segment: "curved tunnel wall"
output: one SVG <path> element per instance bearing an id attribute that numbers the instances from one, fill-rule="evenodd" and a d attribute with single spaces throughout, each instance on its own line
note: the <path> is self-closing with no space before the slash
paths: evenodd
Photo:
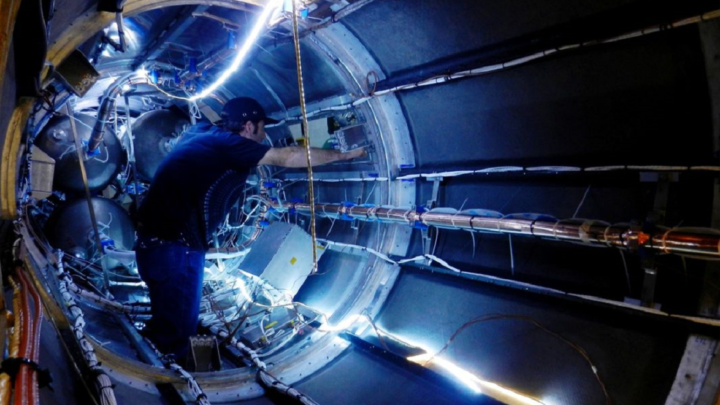
<path id="1" fill-rule="evenodd" d="M 398 93 L 399 107 L 407 121 L 415 167 L 387 168 L 398 174 L 511 165 L 689 165 L 714 163 L 711 106 L 700 31 L 696 25 L 680 29 L 565 54 L 483 77 Z M 632 318 L 608 319 L 607 314 L 521 294 L 436 274 L 429 275 L 406 265 L 377 321 L 383 328 L 403 336 L 420 338 L 436 349 L 463 323 L 481 314 L 501 312 L 529 315 L 585 348 L 597 364 L 616 403 L 662 403 L 670 389 L 689 332 L 682 328 L 674 330 L 653 322 L 636 322 Z M 442 58 L 448 59 L 569 22 L 610 12 L 632 2 L 588 2 L 539 6 L 531 2 L 495 4 L 474 1 L 444 2 L 375 1 L 341 21 L 372 54 L 384 78 L 394 78 Z M 464 231 L 441 231 L 432 235 L 433 253 L 460 268 L 579 293 L 586 293 L 617 300 L 639 296 L 642 284 L 640 257 L 627 256 L 627 271 L 618 252 L 539 240 L 490 235 L 471 236 Z M 487 208 L 505 213 L 536 212 L 563 218 L 575 216 L 618 222 L 635 220 L 641 223 L 653 208 L 658 182 L 641 182 L 638 172 L 545 175 L 529 173 L 445 178 L 440 186 L 436 205 L 458 208 Z M 603 403 L 603 397 L 586 363 L 564 346 L 526 323 L 507 320 L 474 327 L 456 341 L 447 355 L 468 370 L 554 403 Z M 453 403 L 475 400 L 443 387 L 423 392 L 417 385 L 417 377 L 355 347 L 321 371 L 297 385 L 322 403 L 365 402 L 371 394 L 372 402 Z M 679 182 L 671 184 L 665 222 L 669 227 L 677 224 L 707 226 L 711 219 L 714 178 L 702 174 L 682 173 Z M 658 285 L 658 299 L 668 310 L 695 313 L 704 263 L 667 258 Z M 339 95 L 344 89 L 336 70 L 328 76 L 327 62 L 313 50 L 306 52 L 309 69 L 310 101 Z M 261 56 L 250 66 L 262 71 L 286 107 L 292 107 L 294 84 L 287 79 L 289 69 L 277 66 L 276 57 L 288 62 L 290 54 L 279 48 L 271 57 Z M 271 106 L 276 101 L 246 73 L 227 89 L 234 94 L 251 93 Z M 341 223 L 329 234 L 341 240 L 367 244 L 376 232 L 370 224 L 357 239 L 348 223 Z M 338 202 L 359 193 L 358 186 L 322 185 L 323 201 Z M 432 199 L 432 181 L 417 180 L 417 196 L 407 200 L 421 204 Z M 409 257 L 425 250 L 421 232 L 414 231 Z M 385 374 L 386 393 L 360 383 Z M 57 16 L 59 22 L 72 14 L 70 7 Z M 329 231 L 329 220 L 321 220 L 320 231 Z M 13 88 L 6 76 L 3 92 Z M 79 11 L 91 9 L 89 5 L 75 4 Z M 637 377 L 633 385 L 623 382 Z"/>

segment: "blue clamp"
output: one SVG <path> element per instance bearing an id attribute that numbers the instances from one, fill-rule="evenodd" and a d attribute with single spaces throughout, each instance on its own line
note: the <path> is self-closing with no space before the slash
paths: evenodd
<path id="1" fill-rule="evenodd" d="M 297 213 L 296 209 L 294 207 L 290 207 L 288 211 L 290 213 L 288 214 L 293 214 Z"/>
<path id="2" fill-rule="evenodd" d="M 353 221 L 354 219 L 356 219 L 351 216 L 344 213 L 340 215 L 340 220 Z M 348 208 L 356 206 L 356 204 L 352 202 L 346 201 L 341 203 L 343 204 L 342 205 L 347 208 Z"/>
<path id="3" fill-rule="evenodd" d="M 87 157 L 92 157 L 100 155 L 100 148 L 98 147 L 93 150 L 89 150 L 88 147 L 89 141 L 87 140 L 82 140 L 82 145 Z"/>
<path id="4" fill-rule="evenodd" d="M 108 247 L 115 247 L 115 243 L 113 239 L 107 238 L 101 240 L 101 247 L 104 249 Z"/>
<path id="5" fill-rule="evenodd" d="M 274 182 L 272 181 L 264 181 L 263 184 L 264 187 L 267 188 L 276 188 L 277 186 L 278 185 Z"/>
<path id="6" fill-rule="evenodd" d="M 426 230 L 428 229 L 428 226 L 419 221 L 415 221 L 413 225 L 413 228 L 417 229 Z M 416 212 L 420 214 L 424 213 L 428 211 L 427 207 L 423 206 L 424 205 L 420 205 L 415 208 Z"/>
<path id="7" fill-rule="evenodd" d="M 160 76 L 159 72 L 155 69 L 154 69 L 150 71 L 149 76 L 151 83 L 156 84 L 158 84 L 160 77 Z"/>
<path id="8" fill-rule="evenodd" d="M 368 173 L 368 177 L 373 178 L 377 178 L 379 177 L 379 173 Z"/>
<path id="9" fill-rule="evenodd" d="M 262 220 L 258 223 L 260 227 L 265 228 L 269 226 L 270 224 L 270 222 L 266 220 Z"/>

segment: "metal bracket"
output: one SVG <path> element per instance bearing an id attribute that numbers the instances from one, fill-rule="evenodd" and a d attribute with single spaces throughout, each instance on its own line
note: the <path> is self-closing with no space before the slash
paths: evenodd
<path id="1" fill-rule="evenodd" d="M 94 84 L 96 83 L 100 76 L 93 66 L 87 59 L 83 53 L 78 50 L 75 50 L 57 66 L 55 73 L 68 87 L 72 92 L 81 97 L 85 95 Z"/>
<path id="2" fill-rule="evenodd" d="M 648 223 L 655 225 L 662 225 L 665 221 L 669 193 L 670 183 L 676 179 L 677 173 L 657 173 L 657 185 L 653 211 L 648 217 Z M 643 285 L 641 293 L 641 306 L 650 308 L 659 307 L 654 301 L 655 290 L 657 281 L 657 268 L 653 254 L 648 253 L 649 255 L 644 258 L 642 265 L 644 272 Z"/>
<path id="3" fill-rule="evenodd" d="M 188 354 L 187 365 L 188 370 L 194 372 L 220 371 L 222 367 L 217 340 L 214 336 L 192 336 L 190 339 L 190 350 Z"/>
<path id="4" fill-rule="evenodd" d="M 433 187 L 431 199 L 426 202 L 426 206 L 429 210 L 434 208 L 437 206 L 440 184 L 444 179 L 443 177 L 431 177 L 426 179 L 433 182 Z"/>

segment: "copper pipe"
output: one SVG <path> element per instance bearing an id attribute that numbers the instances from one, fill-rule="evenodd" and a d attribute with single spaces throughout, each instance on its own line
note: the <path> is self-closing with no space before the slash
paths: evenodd
<path id="1" fill-rule="evenodd" d="M 662 253 L 689 254 L 701 257 L 720 257 L 720 233 L 709 233 L 703 230 L 683 229 L 657 229 L 649 234 L 627 225 L 613 225 L 600 221 L 574 219 L 557 221 L 537 220 L 518 218 L 498 218 L 474 216 L 460 213 L 420 212 L 409 208 L 397 207 L 377 207 L 347 206 L 339 204 L 315 204 L 315 210 L 318 215 L 337 219 L 343 215 L 356 220 L 413 224 L 418 222 L 424 225 L 445 228 L 532 236 L 563 241 L 579 242 L 599 246 L 617 247 L 634 251 L 640 248 L 651 249 Z M 291 203 L 283 206 L 274 205 L 276 209 L 283 210 L 292 208 L 301 213 L 309 213 L 310 203 Z"/>

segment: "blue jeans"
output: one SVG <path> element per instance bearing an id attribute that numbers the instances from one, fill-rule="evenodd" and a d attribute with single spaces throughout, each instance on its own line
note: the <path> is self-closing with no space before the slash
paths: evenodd
<path id="1" fill-rule="evenodd" d="M 144 333 L 157 347 L 163 354 L 174 354 L 179 362 L 185 359 L 189 346 L 189 336 L 196 336 L 203 277 L 205 252 L 191 249 L 181 242 L 160 240 L 154 238 L 139 236 L 136 246 L 136 257 L 139 274 L 148 287 L 151 303 L 151 318 Z"/>

